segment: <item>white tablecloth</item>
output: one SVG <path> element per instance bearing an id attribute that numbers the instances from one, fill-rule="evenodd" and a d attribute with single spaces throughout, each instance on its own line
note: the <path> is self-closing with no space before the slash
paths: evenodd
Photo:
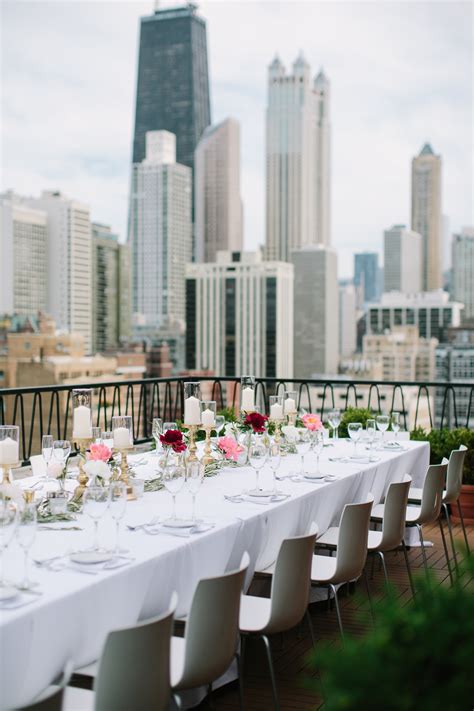
<path id="1" fill-rule="evenodd" d="M 286 501 L 264 505 L 250 502 L 229 503 L 223 495 L 237 493 L 254 486 L 255 476 L 250 468 L 226 469 L 205 481 L 198 497 L 198 516 L 216 522 L 215 529 L 185 539 L 163 534 L 151 536 L 142 531 L 129 532 L 122 527 L 121 542 L 134 558 L 129 566 L 92 575 L 70 570 L 55 572 L 33 567 L 32 573 L 44 594 L 19 609 L 0 610 L 0 707 L 4 709 L 28 703 L 60 673 L 67 659 L 73 659 L 77 668 L 97 659 L 109 631 L 161 613 L 166 609 L 173 591 L 179 594 L 178 616 L 187 613 L 198 580 L 237 567 L 244 551 L 249 551 L 251 562 L 247 584 L 255 569 L 263 569 L 275 560 L 281 542 L 285 537 L 305 533 L 313 520 L 317 522 L 320 533 L 338 522 L 345 503 L 361 501 L 372 491 L 376 503 L 382 499 L 390 482 L 401 480 L 404 474 L 411 474 L 415 486 L 422 485 L 429 459 L 428 443 L 406 442 L 403 453 L 379 452 L 380 461 L 368 464 L 331 462 L 327 458 L 336 455 L 336 447 L 325 447 L 320 464 L 320 470 L 340 476 L 336 481 L 324 483 L 281 481 L 279 487 L 292 495 Z M 87 547 L 91 544 L 92 523 L 82 514 L 76 521 L 83 531 L 39 531 L 32 552 L 33 557 L 58 554 Z M 160 490 L 128 504 L 125 522 L 145 522 L 155 515 L 169 516 L 171 509 L 171 496 Z M 22 574 L 22 558 L 18 544 L 14 542 L 5 556 L 6 576 L 18 580 Z M 101 544 L 112 545 L 114 532 L 113 523 L 108 514 L 100 524 Z M 150 478 L 158 458 L 148 454 L 146 465 L 136 467 L 137 477 Z M 191 498 L 185 490 L 178 498 L 178 515 L 190 516 Z M 282 458 L 281 474 L 299 468 L 299 458 L 293 455 Z M 262 472 L 262 485 L 271 487 L 272 475 L 268 468 Z M 337 454 L 350 454 L 352 445 L 342 441 L 337 448 Z M 315 469 L 315 460 L 312 455 L 307 458 L 307 469 Z"/>

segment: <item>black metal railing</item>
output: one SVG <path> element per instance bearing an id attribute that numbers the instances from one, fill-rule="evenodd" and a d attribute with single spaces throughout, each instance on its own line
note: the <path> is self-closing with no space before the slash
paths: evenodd
<path id="1" fill-rule="evenodd" d="M 193 378 L 187 377 L 164 378 L 8 389 L 0 389 L 0 424 L 15 424 L 21 426 L 20 443 L 23 460 L 41 451 L 42 434 L 49 433 L 59 439 L 70 439 L 72 427 L 72 390 L 82 387 L 94 389 L 94 424 L 108 431 L 113 415 L 132 415 L 135 442 L 140 443 L 151 440 L 153 417 L 160 417 L 165 421 L 181 420 L 184 403 L 183 383 Z M 427 428 L 440 427 L 470 427 L 474 425 L 474 383 L 375 381 L 332 380 L 316 379 L 311 380 L 262 378 L 256 380 L 256 398 L 261 407 L 268 413 L 268 396 L 288 389 L 297 391 L 298 407 L 319 413 L 323 420 L 331 408 L 365 407 L 375 412 L 400 411 L 403 425 L 407 429 L 421 425 Z M 240 394 L 240 377 L 198 377 L 202 385 L 203 399 L 216 400 L 218 409 L 231 408 L 237 411 Z"/>

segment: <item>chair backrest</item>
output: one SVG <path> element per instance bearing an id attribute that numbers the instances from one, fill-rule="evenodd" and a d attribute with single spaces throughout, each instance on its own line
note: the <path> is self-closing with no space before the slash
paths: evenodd
<path id="1" fill-rule="evenodd" d="M 346 504 L 342 513 L 340 522 L 336 556 L 336 570 L 333 583 L 344 582 L 358 578 L 362 572 L 366 561 L 369 524 L 371 511 L 374 499 L 373 495 L 369 494 L 365 503 Z"/>
<path id="2" fill-rule="evenodd" d="M 246 572 L 249 562 L 249 555 L 245 552 L 238 570 L 216 577 L 201 580 L 198 584 L 192 602 L 185 633 L 186 647 L 183 673 L 177 688 L 187 689 L 209 683 L 224 673 L 232 661 L 236 651 L 239 631 L 240 600 Z"/>
<path id="3" fill-rule="evenodd" d="M 400 545 L 404 536 L 407 504 L 408 500 L 410 486 L 412 481 L 411 477 L 406 475 L 404 481 L 391 483 L 388 489 L 384 504 L 384 511 L 381 543 L 378 550 L 385 551 L 392 550 Z"/>
<path id="4" fill-rule="evenodd" d="M 464 461 L 467 450 L 467 446 L 461 445 L 458 450 L 453 450 L 450 455 L 447 472 L 446 487 L 446 491 L 443 498 L 443 503 L 455 503 L 459 497 L 461 489 L 463 473 Z"/>
<path id="5" fill-rule="evenodd" d="M 97 676 L 94 683 L 95 699 L 95 711 L 130 711 L 130 709 L 152 709 L 156 711 L 163 711 L 168 708 L 170 696 L 170 648 L 174 613 L 177 602 L 177 595 L 173 594 L 169 610 L 162 616 L 139 624 L 134 627 L 113 631 L 108 636 L 99 663 Z"/>
<path id="6" fill-rule="evenodd" d="M 430 523 L 436 521 L 439 516 L 441 508 L 443 492 L 446 480 L 448 464 L 446 463 L 431 465 L 428 468 L 423 487 L 420 513 L 418 517 L 417 523 L 422 524 Z"/>
<path id="7" fill-rule="evenodd" d="M 308 604 L 311 579 L 311 567 L 318 528 L 314 522 L 307 535 L 285 539 L 282 543 L 278 555 L 272 580 L 271 595 L 271 610 L 270 619 L 266 629 L 266 633 L 282 632 L 294 627 L 300 622 L 304 615 Z"/>
<path id="8" fill-rule="evenodd" d="M 42 693 L 37 699 L 37 700 L 28 705 L 16 709 L 16 711 L 62 711 L 64 690 L 68 683 L 73 670 L 73 662 L 69 660 L 66 664 L 60 679 L 53 682 L 54 690 L 50 692 L 47 691 Z"/>

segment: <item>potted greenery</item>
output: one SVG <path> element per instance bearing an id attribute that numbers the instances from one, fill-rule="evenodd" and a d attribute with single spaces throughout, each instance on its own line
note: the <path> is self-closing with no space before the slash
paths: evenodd
<path id="1" fill-rule="evenodd" d="M 465 524 L 474 524 L 474 430 L 463 428 L 433 430 L 427 432 L 421 428 L 416 428 L 411 434 L 411 439 L 415 440 L 430 441 L 430 464 L 439 464 L 444 457 L 449 458 L 451 451 L 458 448 L 462 444 L 468 448 L 464 461 L 463 476 L 463 482 L 459 501 L 462 509 Z M 452 507 L 452 519 L 459 523 L 457 507 Z"/>
<path id="2" fill-rule="evenodd" d="M 370 409 L 349 407 L 343 412 L 339 429 L 339 437 L 348 437 L 348 427 L 349 423 L 360 422 L 365 429 L 367 419 L 374 419 L 376 416 Z"/>

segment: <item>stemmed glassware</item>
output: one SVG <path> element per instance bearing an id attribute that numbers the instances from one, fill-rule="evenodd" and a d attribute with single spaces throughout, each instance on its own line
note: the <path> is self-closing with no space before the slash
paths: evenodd
<path id="1" fill-rule="evenodd" d="M 14 535 L 17 523 L 17 507 L 10 500 L 0 497 L 0 600 L 10 597 L 12 589 L 8 587 L 5 579 L 4 572 L 5 568 L 3 558 L 4 552 L 10 543 Z"/>
<path id="2" fill-rule="evenodd" d="M 249 449 L 249 462 L 255 472 L 256 478 L 255 489 L 249 493 L 258 494 L 263 492 L 260 485 L 260 473 L 266 462 L 268 454 L 268 449 L 263 440 L 257 437 L 251 442 Z"/>
<path id="3" fill-rule="evenodd" d="M 101 433 L 101 437 L 103 444 L 107 446 L 109 449 L 113 449 L 113 433 L 110 429 L 109 431 L 102 431 Z"/>
<path id="4" fill-rule="evenodd" d="M 348 432 L 351 439 L 354 443 L 354 447 L 353 458 L 357 458 L 357 443 L 360 438 L 362 431 L 362 423 L 358 422 L 348 423 Z"/>
<path id="5" fill-rule="evenodd" d="M 215 428 L 217 436 L 219 437 L 220 433 L 224 427 L 225 423 L 225 417 L 221 415 L 216 415 L 215 420 Z"/>
<path id="6" fill-rule="evenodd" d="M 185 483 L 185 466 L 180 457 L 178 457 L 178 462 L 174 462 L 167 465 L 163 471 L 162 481 L 166 489 L 172 496 L 172 516 L 165 523 L 172 526 L 178 524 L 178 520 L 176 514 L 176 496 L 182 489 Z"/>
<path id="7" fill-rule="evenodd" d="M 273 477 L 273 493 L 278 494 L 276 480 L 276 475 L 281 463 L 281 453 L 280 446 L 277 442 L 273 441 L 270 445 L 268 453 L 269 464 L 272 471 Z"/>
<path id="8" fill-rule="evenodd" d="M 323 449 L 324 443 L 324 434 L 322 430 L 316 430 L 313 434 L 313 449 L 316 455 L 317 461 L 317 466 L 316 475 L 320 474 L 319 463 L 320 455 Z"/>
<path id="9" fill-rule="evenodd" d="M 328 420 L 329 424 L 333 430 L 333 439 L 338 440 L 338 430 L 341 420 L 341 414 L 339 409 L 334 409 L 329 412 L 328 416 Z"/>
<path id="10" fill-rule="evenodd" d="M 192 497 L 192 523 L 196 525 L 196 497 L 199 491 L 203 481 L 205 470 L 204 465 L 199 461 L 191 461 L 187 463 L 186 472 L 186 480 L 188 489 Z"/>
<path id="11" fill-rule="evenodd" d="M 120 527 L 120 522 L 123 518 L 125 514 L 127 502 L 127 487 L 125 483 L 120 481 L 112 482 L 109 488 L 110 499 L 109 501 L 110 513 L 115 522 L 116 532 L 114 553 L 117 557 L 122 553 L 128 552 L 125 550 L 121 550 L 119 545 Z"/>
<path id="12" fill-rule="evenodd" d="M 378 415 L 376 418 L 376 423 L 378 428 L 382 433 L 382 448 L 385 442 L 385 433 L 389 426 L 390 422 L 390 417 L 386 415 Z"/>
<path id="13" fill-rule="evenodd" d="M 165 433 L 169 430 L 176 430 L 178 429 L 177 424 L 176 422 L 164 422 L 163 427 L 162 434 L 167 434 Z"/>
<path id="14" fill-rule="evenodd" d="M 91 485 L 85 488 L 84 496 L 83 511 L 93 520 L 94 528 L 94 534 L 92 550 L 95 552 L 99 552 L 98 527 L 99 521 L 103 516 L 109 505 L 110 492 L 108 488 L 96 485 Z"/>
<path id="15" fill-rule="evenodd" d="M 368 419 L 366 422 L 366 431 L 367 437 L 369 441 L 369 450 L 373 450 L 376 433 L 376 423 L 375 419 Z"/>
<path id="16" fill-rule="evenodd" d="M 397 441 L 398 436 L 398 432 L 400 429 L 400 413 L 395 411 L 393 411 L 391 417 L 391 424 L 392 430 L 395 434 L 395 441 Z"/>
<path id="17" fill-rule="evenodd" d="M 158 455 L 161 442 L 160 441 L 160 437 L 163 433 L 163 420 L 160 418 L 154 418 L 152 422 L 152 434 L 155 441 L 155 455 Z"/>
<path id="18" fill-rule="evenodd" d="M 100 427 L 92 427 L 92 439 L 94 444 L 98 444 L 102 443 L 102 431 Z"/>
<path id="19" fill-rule="evenodd" d="M 18 517 L 17 536 L 18 543 L 24 552 L 24 575 L 22 583 L 17 587 L 21 590 L 29 590 L 37 584 L 30 580 L 29 573 L 29 551 L 35 540 L 37 528 L 37 516 L 36 505 L 33 503 L 25 503 L 23 508 L 19 513 Z"/>
<path id="20" fill-rule="evenodd" d="M 56 460 L 64 466 L 68 457 L 71 452 L 71 445 L 70 441 L 66 440 L 55 440 L 53 443 L 53 454 Z"/>
<path id="21" fill-rule="evenodd" d="M 305 457 L 309 452 L 311 448 L 313 443 L 312 434 L 309 430 L 305 430 L 300 433 L 299 437 L 296 443 L 297 450 L 300 455 L 301 459 L 301 476 L 305 476 Z"/>
<path id="22" fill-rule="evenodd" d="M 42 436 L 42 455 L 47 467 L 52 457 L 53 453 L 53 435 L 47 434 Z"/>

